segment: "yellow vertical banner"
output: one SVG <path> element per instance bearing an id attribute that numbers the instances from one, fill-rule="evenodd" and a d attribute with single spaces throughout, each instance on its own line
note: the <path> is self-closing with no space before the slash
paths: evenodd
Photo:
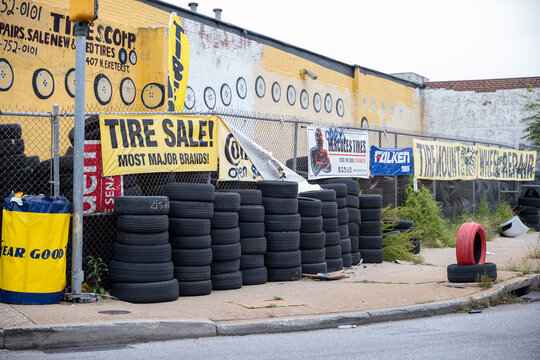
<path id="1" fill-rule="evenodd" d="M 222 119 L 219 119 L 218 132 L 218 142 L 219 180 L 224 181 L 254 181 L 263 180 L 263 178 L 258 171 L 244 150 L 238 142 L 225 123 Z"/>
<path id="2" fill-rule="evenodd" d="M 189 68 L 189 46 L 188 39 L 180 20 L 176 13 L 172 13 L 170 18 L 169 31 L 168 72 L 168 110 L 171 111 L 181 112 L 183 110 L 188 78 Z"/>

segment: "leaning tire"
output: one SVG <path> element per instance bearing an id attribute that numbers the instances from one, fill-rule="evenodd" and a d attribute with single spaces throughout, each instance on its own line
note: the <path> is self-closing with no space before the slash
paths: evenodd
<path id="1" fill-rule="evenodd" d="M 178 281 L 175 279 L 158 282 L 134 283 L 125 283 L 113 282 L 112 287 L 111 294 L 121 300 L 133 303 L 153 303 L 173 301 L 178 299 L 179 295 L 179 288 Z"/>
<path id="2" fill-rule="evenodd" d="M 448 265 L 447 270 L 448 281 L 451 282 L 463 283 L 464 282 L 474 282 L 479 281 L 482 276 L 486 275 L 493 280 L 496 280 L 497 276 L 497 271 L 495 263 L 483 263 L 485 264 L 471 265 L 458 265 L 456 264 Z"/>
<path id="3" fill-rule="evenodd" d="M 458 265 L 473 265 L 484 264 L 486 255 L 486 240 L 484 230 L 480 224 L 476 223 L 463 223 L 458 232 L 456 247 L 456 256 Z"/>

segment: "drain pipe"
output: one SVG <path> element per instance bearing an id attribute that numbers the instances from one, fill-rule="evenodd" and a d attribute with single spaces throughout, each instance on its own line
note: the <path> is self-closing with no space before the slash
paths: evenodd
<path id="1" fill-rule="evenodd" d="M 215 14 L 215 19 L 219 21 L 221 21 L 221 17 L 222 9 L 220 8 L 214 8 L 213 11 Z"/>
<path id="2" fill-rule="evenodd" d="M 196 2 L 191 2 L 187 5 L 189 6 L 191 11 L 193 12 L 197 12 L 198 3 Z"/>

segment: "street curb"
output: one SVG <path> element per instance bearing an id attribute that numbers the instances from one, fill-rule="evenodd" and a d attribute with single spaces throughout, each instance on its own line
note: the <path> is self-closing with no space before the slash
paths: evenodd
<path id="1" fill-rule="evenodd" d="M 158 341 L 216 336 L 216 327 L 213 322 L 205 319 L 194 319 L 192 320 L 166 320 L 144 321 L 129 321 L 102 323 L 37 326 L 31 326 L 7 328 L 3 330 L 3 347 L 12 350 L 36 349 L 72 348 L 108 345 L 113 345 L 143 342 Z"/>
<path id="2" fill-rule="evenodd" d="M 86 348 L 94 346 L 112 345 L 218 336 L 231 336 L 316 330 L 334 328 L 345 325 L 365 325 L 383 322 L 411 319 L 454 313 L 461 308 L 466 308 L 470 300 L 476 301 L 496 299 L 501 293 L 515 291 L 522 288 L 536 289 L 540 288 L 540 274 L 526 276 L 508 284 L 496 284 L 489 290 L 480 295 L 458 300 L 424 304 L 391 309 L 382 309 L 363 312 L 292 318 L 216 323 L 207 319 L 156 320 L 150 321 L 143 320 L 102 323 L 15 327 L 0 329 L 0 348 L 12 350 L 68 348 Z"/>

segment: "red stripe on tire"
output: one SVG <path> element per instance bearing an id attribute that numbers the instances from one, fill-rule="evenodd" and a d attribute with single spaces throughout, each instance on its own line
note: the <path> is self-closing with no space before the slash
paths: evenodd
<path id="1" fill-rule="evenodd" d="M 471 265 L 484 264 L 486 256 L 486 239 L 484 230 L 480 224 L 476 223 L 463 223 L 458 232 L 456 246 L 456 256 L 458 265 Z"/>

